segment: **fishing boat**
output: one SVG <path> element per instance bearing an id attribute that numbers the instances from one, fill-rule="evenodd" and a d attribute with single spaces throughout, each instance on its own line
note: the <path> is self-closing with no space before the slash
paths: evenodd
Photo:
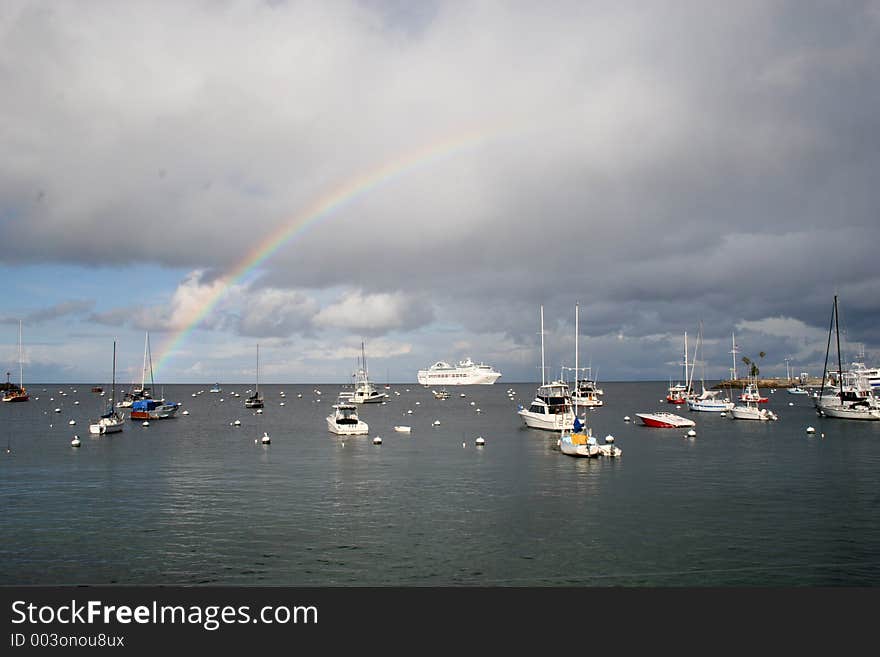
<path id="1" fill-rule="evenodd" d="M 435 399 L 444 400 L 450 398 L 450 393 L 444 389 L 438 390 L 432 390 L 432 393 Z"/>
<path id="2" fill-rule="evenodd" d="M 259 391 L 259 344 L 257 344 L 256 382 L 256 385 L 254 394 L 246 399 L 245 404 L 245 408 L 264 408 L 264 400 Z"/>
<path id="3" fill-rule="evenodd" d="M 113 348 L 112 385 L 112 395 L 108 402 L 105 412 L 96 422 L 90 424 L 89 429 L 90 434 L 99 435 L 109 434 L 121 432 L 124 427 L 125 419 L 124 414 L 115 409 L 114 400 L 116 393 L 115 381 L 116 361 L 116 342 L 114 339 Z"/>
<path id="4" fill-rule="evenodd" d="M 880 402 L 864 377 L 855 371 L 844 371 L 842 367 L 842 359 L 840 346 L 839 327 L 838 298 L 835 294 L 829 330 L 822 384 L 818 395 L 815 400 L 815 407 L 819 414 L 830 418 L 875 421 L 880 420 Z M 825 394 L 832 330 L 835 334 L 838 364 L 837 375 L 837 394 L 832 396 Z"/>
<path id="5" fill-rule="evenodd" d="M 20 373 L 19 385 L 17 387 L 9 381 L 9 372 L 7 372 L 7 377 L 6 388 L 2 400 L 4 402 L 25 402 L 29 401 L 29 395 L 23 384 L 23 368 L 22 345 L 22 322 L 20 319 L 19 324 L 19 335 L 18 354 Z"/>
<path id="6" fill-rule="evenodd" d="M 575 350 L 574 383 L 571 398 L 574 413 L 576 414 L 583 408 L 594 408 L 604 406 L 604 401 L 599 398 L 601 392 L 592 376 L 591 367 L 583 368 L 585 378 L 580 377 L 581 369 L 579 365 L 579 304 L 576 304 L 575 333 Z"/>
<path id="7" fill-rule="evenodd" d="M 748 382 L 740 395 L 740 401 L 747 402 L 766 403 L 770 400 L 768 397 L 761 395 L 756 379 Z"/>
<path id="8" fill-rule="evenodd" d="M 640 418 L 645 426 L 658 428 L 677 428 L 694 427 L 696 423 L 692 420 L 678 415 L 666 412 L 658 412 L 654 413 L 636 413 L 636 416 Z"/>
<path id="9" fill-rule="evenodd" d="M 351 401 L 358 404 L 369 403 L 380 403 L 387 400 L 388 394 L 380 391 L 370 382 L 365 357 L 365 346 L 362 340 L 362 353 L 360 366 L 357 371 L 353 374 L 355 378 L 354 390 Z"/>
<path id="10" fill-rule="evenodd" d="M 564 381 L 554 381 L 547 384 L 544 378 L 545 370 L 543 305 L 540 310 L 541 342 L 541 361 L 542 383 L 538 388 L 534 399 L 528 408 L 520 406 L 518 413 L 527 427 L 555 431 L 569 430 L 573 428 L 575 416 L 568 386 Z"/>
<path id="11" fill-rule="evenodd" d="M 180 403 L 174 402 L 167 402 L 163 399 L 156 400 L 151 397 L 136 399 L 131 404 L 131 418 L 145 420 L 170 418 L 175 416 L 180 408 Z M 144 377 L 141 384 L 140 393 L 145 394 L 151 394 L 150 391 L 155 387 L 149 336 L 147 331 L 145 338 Z M 149 367 L 151 386 L 148 390 L 145 386 L 145 375 L 148 363 Z"/>
<path id="12" fill-rule="evenodd" d="M 334 412 L 326 418 L 329 431 L 338 435 L 355 435 L 366 434 L 370 431 L 367 423 L 359 419 L 356 405 L 343 399 L 339 399 L 337 403 L 332 406 Z"/>
<path id="13" fill-rule="evenodd" d="M 777 416 L 767 408 L 760 407 L 758 402 L 749 401 L 744 404 L 734 406 L 730 411 L 731 416 L 736 419 L 743 420 L 770 421 L 778 420 Z"/>

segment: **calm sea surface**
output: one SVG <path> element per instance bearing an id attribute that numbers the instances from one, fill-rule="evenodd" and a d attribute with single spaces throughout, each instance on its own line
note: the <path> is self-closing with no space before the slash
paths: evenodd
<path id="1" fill-rule="evenodd" d="M 0 459 L 0 584 L 205 584 L 258 585 L 779 586 L 880 586 L 880 423 L 817 419 L 808 399 L 778 390 L 768 404 L 781 420 L 765 424 L 679 410 L 697 421 L 696 438 L 685 438 L 684 430 L 647 428 L 623 418 L 643 411 L 664 410 L 665 383 L 605 383 L 605 406 L 588 414 L 595 436 L 613 434 L 624 455 L 618 459 L 579 460 L 559 453 L 554 434 L 524 428 L 515 410 L 533 399 L 535 384 L 494 385 L 450 389 L 454 396 L 442 402 L 418 385 L 393 385 L 389 404 L 360 406 L 361 417 L 370 424 L 370 436 L 338 437 L 327 432 L 325 421 L 340 385 L 265 385 L 266 408 L 261 416 L 243 407 L 246 385 L 224 386 L 223 394 L 208 394 L 209 385 L 165 386 L 166 399 L 182 402 L 190 414 L 144 426 L 129 421 L 121 434 L 94 438 L 87 431 L 103 400 L 86 386 L 30 385 L 31 403 L 0 405 L 0 441 L 12 449 Z M 398 423 L 412 426 L 410 435 L 393 432 Z M 79 450 L 69 446 L 74 433 L 83 440 Z M 254 442 L 267 431 L 272 445 Z M 476 436 L 484 436 L 486 447 L 474 447 Z M 381 447 L 370 444 L 376 434 L 384 438 Z"/>

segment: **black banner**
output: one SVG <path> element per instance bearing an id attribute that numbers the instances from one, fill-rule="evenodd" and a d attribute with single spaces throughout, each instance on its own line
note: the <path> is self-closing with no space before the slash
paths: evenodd
<path id="1" fill-rule="evenodd" d="M 241 650 L 260 648 L 404 648 L 419 652 L 440 646 L 477 645 L 516 647 L 525 639 L 575 647 L 587 639 L 594 650 L 599 644 L 610 646 L 655 647 L 657 643 L 697 645 L 723 637 L 725 644 L 744 646 L 759 633 L 811 646 L 854 640 L 871 627 L 869 616 L 877 607 L 878 591 L 870 589 L 619 589 L 463 588 L 115 587 L 4 587 L 2 593 L 5 654 L 34 649 L 103 649 L 140 651 L 183 648 Z"/>

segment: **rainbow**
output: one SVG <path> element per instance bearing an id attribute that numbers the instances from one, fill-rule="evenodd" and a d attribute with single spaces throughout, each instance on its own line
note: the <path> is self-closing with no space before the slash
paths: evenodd
<path id="1" fill-rule="evenodd" d="M 415 171 L 480 145 L 501 131 L 501 126 L 468 130 L 421 147 L 351 178 L 335 189 L 319 197 L 304 209 L 286 221 L 264 239 L 230 270 L 219 278 L 220 283 L 208 298 L 190 313 L 162 344 L 158 352 L 159 356 L 154 366 L 154 373 L 160 372 L 191 334 L 223 299 L 228 291 L 275 254 L 280 248 L 295 238 L 303 235 L 313 226 L 328 218 L 341 209 L 381 187 Z"/>

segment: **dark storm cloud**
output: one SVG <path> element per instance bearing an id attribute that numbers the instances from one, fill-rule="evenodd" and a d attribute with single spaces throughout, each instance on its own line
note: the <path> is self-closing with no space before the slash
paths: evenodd
<path id="1" fill-rule="evenodd" d="M 94 307 L 95 303 L 93 300 L 72 300 L 28 313 L 22 317 L 4 317 L 0 318 L 0 323 L 11 324 L 17 324 L 20 318 L 26 324 L 32 325 L 48 322 L 56 319 L 73 315 L 81 315 L 87 313 Z"/>
<path id="2" fill-rule="evenodd" d="M 0 67 L 0 85 L 8 91 L 0 116 L 0 220 L 14 248 L 0 254 L 8 262 L 151 263 L 226 272 L 269 236 L 303 222 L 315 200 L 404 153 L 478 126 L 490 126 L 481 142 L 375 186 L 292 239 L 263 264 L 262 285 L 279 291 L 277 313 L 265 305 L 216 317 L 214 326 L 254 337 L 314 331 L 315 320 L 355 332 L 407 331 L 437 323 L 484 335 L 499 333 L 524 348 L 534 344 L 539 303 L 562 333 L 576 300 L 582 304 L 584 331 L 622 361 L 625 340 L 643 339 L 655 347 L 639 353 L 657 370 L 675 356 L 674 340 L 703 321 L 705 335 L 719 347 L 737 324 L 785 316 L 822 329 L 834 292 L 840 292 L 850 339 L 878 345 L 876 246 L 880 241 L 880 66 L 880 12 L 876 4 L 766 3 L 558 3 L 529 5 L 433 3 L 421 12 L 397 2 L 280 4 L 232 3 L 221 8 L 132 2 L 118 5 L 7 4 L 0 12 L 12 67 Z M 358 323 L 337 309 L 353 296 L 373 300 Z M 775 359 L 798 346 L 785 336 L 765 336 Z M 336 300 L 310 306 L 306 296 L 342 289 Z M 121 309 L 94 316 L 100 322 L 134 321 Z"/>

